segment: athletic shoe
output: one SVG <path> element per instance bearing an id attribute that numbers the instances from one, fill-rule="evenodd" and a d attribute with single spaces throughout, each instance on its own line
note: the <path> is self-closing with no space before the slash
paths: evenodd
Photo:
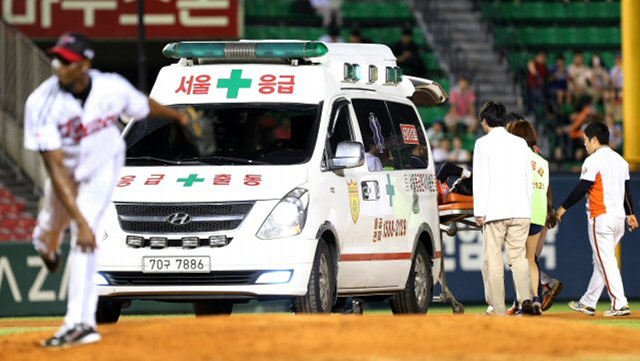
<path id="1" fill-rule="evenodd" d="M 86 325 L 78 324 L 71 329 L 60 335 L 56 335 L 46 340 L 42 341 L 41 345 L 46 348 L 63 348 L 78 345 L 88 344 L 97 342 L 101 340 L 100 334 L 93 328 Z"/>
<path id="2" fill-rule="evenodd" d="M 61 253 L 60 251 L 55 251 L 57 252 L 53 253 L 53 257 L 43 253 L 39 253 L 39 254 L 43 261 L 46 267 L 50 273 L 55 273 L 59 271 L 61 267 L 61 263 L 62 258 Z"/>
<path id="3" fill-rule="evenodd" d="M 527 299 L 522 302 L 522 314 L 527 315 L 533 315 L 533 306 L 532 301 Z"/>
<path id="4" fill-rule="evenodd" d="M 535 297 L 533 301 L 533 315 L 539 316 L 542 315 L 542 309 L 540 301 L 538 297 Z"/>
<path id="5" fill-rule="evenodd" d="M 362 315 L 364 311 L 364 301 L 356 298 L 357 299 L 354 299 L 352 306 L 352 312 L 353 314 Z"/>
<path id="6" fill-rule="evenodd" d="M 511 308 L 506 311 L 507 315 L 518 315 L 522 313 L 522 311 L 519 306 L 519 304 L 516 299 L 513 304 Z"/>
<path id="7" fill-rule="evenodd" d="M 570 301 L 568 305 L 573 310 L 590 316 L 594 316 L 595 314 L 595 309 L 591 307 L 587 306 L 583 304 L 579 301 Z"/>
<path id="8" fill-rule="evenodd" d="M 627 305 L 617 310 L 613 309 L 613 307 L 603 313 L 604 316 L 609 317 L 623 316 L 627 316 L 631 314 L 629 306 Z"/>
<path id="9" fill-rule="evenodd" d="M 543 300 L 541 306 L 541 310 L 544 311 L 548 310 L 553 304 L 556 298 L 561 292 L 563 288 L 563 282 L 555 280 L 557 281 L 548 287 L 549 291 L 544 294 Z"/>
<path id="10" fill-rule="evenodd" d="M 349 297 L 350 298 L 347 298 L 342 308 L 339 312 L 343 314 L 355 314 L 362 315 L 364 311 L 364 301 L 361 299 Z"/>

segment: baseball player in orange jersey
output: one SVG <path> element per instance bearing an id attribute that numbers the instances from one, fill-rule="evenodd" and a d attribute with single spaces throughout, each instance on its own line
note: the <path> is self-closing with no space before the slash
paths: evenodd
<path id="1" fill-rule="evenodd" d="M 579 301 L 571 301 L 568 306 L 578 312 L 593 316 L 599 299 L 605 286 L 611 300 L 611 308 L 604 312 L 604 316 L 623 316 L 631 314 L 624 292 L 622 280 L 614 250 L 624 234 L 625 218 L 630 231 L 638 229 L 638 222 L 633 212 L 633 204 L 630 192 L 630 184 L 629 165 L 623 158 L 608 146 L 609 131 L 606 125 L 600 122 L 593 122 L 586 127 L 583 137 L 588 156 L 583 165 L 580 182 L 558 210 L 557 218 L 561 221 L 567 209 L 587 194 L 588 231 L 593 254 L 594 270 L 587 291 Z"/>
<path id="2" fill-rule="evenodd" d="M 66 33 L 49 52 L 53 57 L 52 64 L 55 74 L 40 85 L 28 98 L 25 108 L 24 147 L 41 153 L 49 178 L 44 189 L 44 207 L 40 212 L 33 236 L 34 245 L 50 272 L 58 271 L 61 264 L 60 245 L 64 231 L 71 222 L 72 239 L 69 257 L 70 271 L 67 311 L 63 325 L 55 335 L 41 344 L 45 347 L 58 347 L 96 342 L 101 339 L 96 329 L 95 315 L 98 297 L 93 278 L 96 271 L 97 246 L 96 238 L 103 234 L 103 218 L 124 159 L 124 144 L 116 124 L 119 115 L 123 114 L 138 119 L 149 115 L 174 119 L 185 125 L 190 121 L 188 116 L 174 109 L 163 107 L 134 88 L 122 76 L 89 70 L 94 52 L 88 39 L 78 33 Z"/>

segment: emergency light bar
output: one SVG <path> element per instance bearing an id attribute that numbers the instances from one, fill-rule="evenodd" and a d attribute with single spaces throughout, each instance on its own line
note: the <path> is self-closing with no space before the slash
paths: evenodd
<path id="1" fill-rule="evenodd" d="M 232 59 L 257 59 L 308 58 L 320 57 L 325 55 L 328 51 L 327 46 L 320 42 L 178 42 L 167 44 L 163 50 L 163 54 L 167 57 L 176 59 L 185 58 L 209 58 Z"/>

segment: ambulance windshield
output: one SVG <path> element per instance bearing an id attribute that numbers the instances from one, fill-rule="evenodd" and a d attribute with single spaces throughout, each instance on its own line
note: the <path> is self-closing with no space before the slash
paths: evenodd
<path id="1" fill-rule="evenodd" d="M 127 147 L 127 165 L 136 166 L 180 165 L 276 165 L 304 163 L 310 159 L 315 145 L 321 105 L 297 104 L 253 104 L 196 105 L 190 110 L 197 120 L 190 126 L 182 127 L 175 122 L 164 119 L 150 118 L 138 121 L 131 126 L 125 135 Z"/>

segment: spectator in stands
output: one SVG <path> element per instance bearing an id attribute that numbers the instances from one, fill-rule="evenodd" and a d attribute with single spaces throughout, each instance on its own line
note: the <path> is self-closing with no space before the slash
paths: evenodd
<path id="1" fill-rule="evenodd" d="M 575 100 L 580 99 L 581 96 L 591 93 L 590 88 L 590 84 L 591 72 L 584 62 L 584 56 L 582 52 L 576 52 L 573 57 L 573 63 L 568 67 L 569 77 L 569 90 L 573 99 Z"/>
<path id="2" fill-rule="evenodd" d="M 612 113 L 616 121 L 622 121 L 622 109 L 623 85 L 623 71 L 622 54 L 617 52 L 615 59 L 615 64 L 610 71 L 611 88 L 613 93 L 611 96 L 612 100 L 610 104 L 605 104 L 605 107 L 608 113 Z"/>
<path id="3" fill-rule="evenodd" d="M 322 25 L 326 27 L 334 24 L 340 27 L 343 25 L 343 21 L 341 11 L 342 0 L 310 0 L 311 5 L 316 11 L 318 15 L 322 17 Z"/>
<path id="4" fill-rule="evenodd" d="M 428 129 L 427 130 L 427 137 L 432 147 L 434 147 L 438 146 L 441 140 L 445 137 L 444 130 L 444 125 L 441 120 L 438 120 L 434 122 L 434 124 Z"/>
<path id="5" fill-rule="evenodd" d="M 459 165 L 460 164 L 469 164 L 471 161 L 471 153 L 467 150 L 463 148 L 463 143 L 460 137 L 457 136 L 453 138 L 453 148 L 450 153 L 449 157 L 449 161 Z"/>
<path id="6" fill-rule="evenodd" d="M 458 86 L 453 88 L 450 93 L 450 97 L 449 101 L 452 106 L 444 119 L 452 134 L 456 134 L 459 123 L 465 125 L 468 132 L 474 134 L 477 130 L 479 123 L 476 117 L 476 112 L 475 108 L 476 96 L 475 92 L 470 86 L 468 78 L 462 76 L 458 81 Z"/>
<path id="7" fill-rule="evenodd" d="M 611 84 L 616 93 L 616 99 L 622 99 L 623 79 L 624 81 L 623 72 L 622 53 L 617 53 L 615 57 L 615 63 L 610 72 Z"/>
<path id="8" fill-rule="evenodd" d="M 527 82 L 529 93 L 529 101 L 530 111 L 539 116 L 545 108 L 546 102 L 545 87 L 549 74 L 546 62 L 546 54 L 544 51 L 540 51 L 535 57 L 535 58 L 529 61 L 527 65 Z"/>
<path id="9" fill-rule="evenodd" d="M 328 29 L 328 33 L 319 38 L 319 42 L 320 41 L 327 43 L 340 43 L 344 42 L 343 39 L 340 34 L 340 28 L 336 26 L 330 26 Z"/>
<path id="10" fill-rule="evenodd" d="M 440 142 L 438 146 L 432 148 L 432 153 L 436 169 L 439 169 L 441 165 L 448 161 L 449 157 L 449 153 L 451 148 L 451 141 L 445 137 Z"/>
<path id="11" fill-rule="evenodd" d="M 356 28 L 355 28 L 353 29 L 352 29 L 349 35 L 349 43 L 373 43 L 373 41 L 363 36 L 361 30 Z"/>
<path id="12" fill-rule="evenodd" d="M 616 123 L 613 114 L 609 113 L 605 115 L 605 122 L 609 130 L 610 135 L 609 142 L 610 148 L 621 154 L 623 142 L 623 132 L 621 123 Z"/>
<path id="13" fill-rule="evenodd" d="M 570 93 L 568 91 L 568 80 L 569 76 L 566 64 L 566 59 L 561 55 L 556 58 L 555 64 L 549 71 L 549 84 L 552 100 L 555 101 L 555 105 L 557 105 L 556 110 L 557 112 L 557 107 L 562 107 L 564 104 L 571 103 Z"/>
<path id="14" fill-rule="evenodd" d="M 585 94 L 579 101 L 574 113 L 570 115 L 571 124 L 566 129 L 570 140 L 571 154 L 573 154 L 575 161 L 582 161 L 585 155 L 584 148 L 583 129 L 590 121 L 601 119 L 596 108 L 594 106 L 592 98 Z"/>
<path id="15" fill-rule="evenodd" d="M 426 68 L 421 58 L 418 45 L 413 41 L 413 32 L 411 27 L 408 27 L 403 30 L 401 40 L 395 44 L 391 48 L 397 59 L 396 60 L 397 64 L 402 68 L 404 74 L 422 77 L 426 75 Z"/>
<path id="16" fill-rule="evenodd" d="M 610 100 L 608 96 L 607 91 L 610 87 L 610 79 L 609 74 L 607 70 L 602 63 L 600 56 L 594 53 L 591 60 L 591 76 L 590 81 L 592 88 L 592 95 L 594 104 L 598 104 L 603 100 L 605 100 L 605 103 Z"/>

